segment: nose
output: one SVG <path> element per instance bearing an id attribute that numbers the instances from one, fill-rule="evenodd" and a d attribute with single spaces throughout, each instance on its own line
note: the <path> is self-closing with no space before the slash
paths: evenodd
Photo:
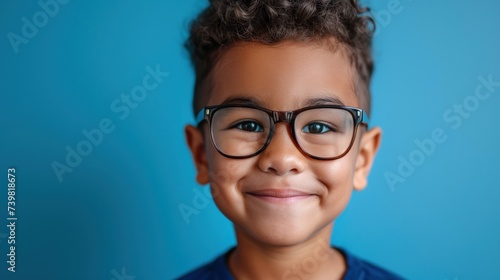
<path id="1" fill-rule="evenodd" d="M 278 123 L 275 128 L 275 132 L 271 141 L 264 151 L 259 155 L 258 164 L 259 168 L 264 172 L 271 173 L 281 176 L 291 174 L 297 174 L 303 172 L 306 166 L 306 157 L 298 148 L 293 140 L 289 126 L 285 123 Z"/>

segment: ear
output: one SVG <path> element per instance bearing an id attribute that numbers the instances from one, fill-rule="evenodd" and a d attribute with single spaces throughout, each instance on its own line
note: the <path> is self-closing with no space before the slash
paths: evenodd
<path id="1" fill-rule="evenodd" d="M 197 171 L 196 179 L 198 183 L 203 185 L 208 184 L 209 180 L 208 173 L 208 165 L 204 143 L 204 138 L 202 132 L 197 128 L 191 125 L 187 125 L 184 130 L 185 132 L 186 140 L 192 155 Z"/>
<path id="2" fill-rule="evenodd" d="M 367 185 L 369 172 L 370 172 L 374 159 L 380 145 L 381 140 L 382 130 L 378 127 L 374 127 L 369 130 L 363 133 L 360 143 L 359 150 L 356 161 L 354 177 L 353 184 L 355 190 L 359 191 L 364 189 Z"/>

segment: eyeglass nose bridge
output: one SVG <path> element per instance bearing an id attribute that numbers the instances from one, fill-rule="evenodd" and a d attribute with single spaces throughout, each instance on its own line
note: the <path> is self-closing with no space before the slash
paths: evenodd
<path id="1" fill-rule="evenodd" d="M 302 153 L 306 153 L 305 152 L 300 146 L 296 138 L 295 132 L 292 126 L 292 124 L 293 120 L 296 115 L 293 111 L 271 111 L 269 115 L 272 122 L 272 123 L 268 137 L 268 138 L 265 144 L 258 153 L 259 153 L 266 149 L 274 137 L 275 131 L 275 125 L 280 122 L 288 123 L 288 127 L 291 131 L 291 139 L 296 146 L 298 150 L 302 152 Z"/>
<path id="2" fill-rule="evenodd" d="M 288 112 L 277 111 L 273 111 L 272 114 L 272 119 L 274 123 L 275 124 L 279 122 L 284 122 L 291 123 L 293 116 L 293 112 L 288 111 Z"/>

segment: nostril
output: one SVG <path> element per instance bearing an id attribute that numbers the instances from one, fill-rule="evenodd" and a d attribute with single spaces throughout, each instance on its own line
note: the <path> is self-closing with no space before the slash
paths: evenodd
<path id="1" fill-rule="evenodd" d="M 280 169 L 272 167 L 268 167 L 266 171 L 266 173 L 268 173 L 279 176 L 283 176 L 287 174 L 299 173 L 298 169 L 296 168 L 286 168 Z"/>
<path id="2" fill-rule="evenodd" d="M 268 167 L 268 172 L 271 173 L 276 174 L 277 176 L 278 172 L 274 167 Z"/>

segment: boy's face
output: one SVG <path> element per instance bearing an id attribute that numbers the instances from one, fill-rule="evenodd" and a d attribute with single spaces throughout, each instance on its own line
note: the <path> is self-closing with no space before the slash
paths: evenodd
<path id="1" fill-rule="evenodd" d="M 200 184 L 210 183 L 215 203 L 225 216 L 233 222 L 237 233 L 266 244 L 281 245 L 298 244 L 323 231 L 331 229 L 332 222 L 346 207 L 353 189 L 362 190 L 366 185 L 367 176 L 379 143 L 381 131 L 376 127 L 366 132 L 364 126 L 359 126 L 355 142 L 348 154 L 337 160 L 315 160 L 303 154 L 294 143 L 288 124 L 281 122 L 276 124 L 276 130 L 271 142 L 262 153 L 248 159 L 231 159 L 219 154 L 212 144 L 207 123 L 202 126 L 203 132 L 192 126 L 186 127 L 186 136 L 198 171 L 197 179 Z M 354 90 L 354 74 L 348 58 L 340 48 L 335 52 L 325 46 L 320 46 L 316 43 L 297 43 L 287 42 L 276 46 L 268 46 L 257 43 L 246 43 L 235 46 L 224 52 L 213 69 L 211 76 L 212 87 L 206 105 L 218 105 L 230 99 L 251 98 L 259 106 L 278 111 L 292 111 L 306 106 L 311 100 L 320 99 L 326 104 L 331 104 L 326 99 L 339 100 L 346 106 L 359 107 L 359 102 Z"/>

